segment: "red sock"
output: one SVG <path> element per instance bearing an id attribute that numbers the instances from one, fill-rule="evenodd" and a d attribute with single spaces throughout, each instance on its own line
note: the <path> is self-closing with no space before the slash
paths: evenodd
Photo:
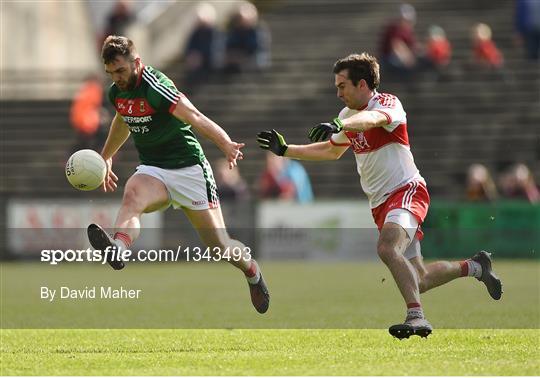
<path id="1" fill-rule="evenodd" d="M 468 276 L 469 270 L 468 264 L 467 261 L 461 261 L 459 262 L 461 269 L 461 276 L 463 277 Z"/>
<path id="2" fill-rule="evenodd" d="M 258 268 L 256 263 L 252 260 L 249 269 L 244 272 L 245 276 L 248 277 L 255 277 L 257 273 Z"/>
<path id="3" fill-rule="evenodd" d="M 116 232 L 114 235 L 113 239 L 115 240 L 119 240 L 128 248 L 131 246 L 132 242 L 131 238 L 127 233 L 121 232 Z"/>

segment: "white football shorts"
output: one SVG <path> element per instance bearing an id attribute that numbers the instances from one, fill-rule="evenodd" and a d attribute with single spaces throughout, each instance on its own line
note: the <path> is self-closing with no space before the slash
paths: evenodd
<path id="1" fill-rule="evenodd" d="M 175 169 L 166 169 L 153 166 L 143 165 L 139 165 L 136 170 L 135 175 L 140 174 L 148 175 L 157 179 L 165 185 L 168 191 L 170 200 L 169 206 L 172 205 L 175 209 L 182 208 L 186 208 L 194 210 L 205 210 L 219 207 L 219 198 L 217 192 L 217 188 L 211 167 L 207 160 L 205 160 L 199 164 L 187 167 Z"/>
<path id="2" fill-rule="evenodd" d="M 415 235 L 419 225 L 416 217 L 412 213 L 405 209 L 399 208 L 391 210 L 388 214 L 387 213 L 384 224 L 385 223 L 389 222 L 398 224 L 404 228 L 407 233 L 409 237 L 410 242 L 407 248 L 404 253 L 404 255 L 407 259 L 411 259 L 417 256 L 421 256 L 421 251 L 420 242 Z"/>

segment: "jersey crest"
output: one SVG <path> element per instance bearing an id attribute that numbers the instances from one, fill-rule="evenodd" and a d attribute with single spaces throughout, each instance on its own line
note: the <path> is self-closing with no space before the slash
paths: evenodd
<path id="1" fill-rule="evenodd" d="M 156 112 L 150 105 L 146 99 L 142 98 L 126 99 L 128 98 L 115 98 L 115 106 L 119 113 L 123 116 L 139 117 L 143 117 L 148 116 Z"/>
<path id="2" fill-rule="evenodd" d="M 347 133 L 347 135 L 350 141 L 355 153 L 360 153 L 362 152 L 370 149 L 370 146 L 364 134 L 364 132 L 359 132 L 357 133 Z"/>

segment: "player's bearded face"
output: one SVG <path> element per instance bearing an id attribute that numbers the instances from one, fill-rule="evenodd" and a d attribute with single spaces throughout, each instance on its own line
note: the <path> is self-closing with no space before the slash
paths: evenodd
<path id="1" fill-rule="evenodd" d="M 125 91 L 130 91 L 134 89 L 136 85 L 138 75 L 137 66 L 134 62 L 129 62 L 126 69 L 124 77 L 120 78 L 116 83 L 120 90 Z"/>
<path id="2" fill-rule="evenodd" d="M 135 64 L 131 64 L 131 73 L 127 82 L 127 89 L 123 89 L 126 90 L 132 90 L 135 88 L 137 80 L 138 74 Z"/>
<path id="3" fill-rule="evenodd" d="M 110 74 L 112 79 L 118 88 L 122 91 L 129 91 L 135 88 L 140 67 L 139 60 L 137 59 L 133 61 L 128 60 L 123 57 L 117 57 L 114 61 L 106 65 L 106 72 Z"/>

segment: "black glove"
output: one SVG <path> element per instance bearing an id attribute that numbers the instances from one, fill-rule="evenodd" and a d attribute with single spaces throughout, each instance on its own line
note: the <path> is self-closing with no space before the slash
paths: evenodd
<path id="1" fill-rule="evenodd" d="M 323 141 L 327 139 L 334 133 L 339 133 L 343 128 L 343 124 L 339 118 L 335 118 L 332 122 L 328 123 L 321 123 L 311 129 L 308 138 L 313 142 L 318 142 Z"/>
<path id="2" fill-rule="evenodd" d="M 257 134 L 257 141 L 259 144 L 260 148 L 272 151 L 275 155 L 283 156 L 287 150 L 288 146 L 283 136 L 276 131 L 277 130 L 272 129 L 271 131 L 263 131 Z"/>

